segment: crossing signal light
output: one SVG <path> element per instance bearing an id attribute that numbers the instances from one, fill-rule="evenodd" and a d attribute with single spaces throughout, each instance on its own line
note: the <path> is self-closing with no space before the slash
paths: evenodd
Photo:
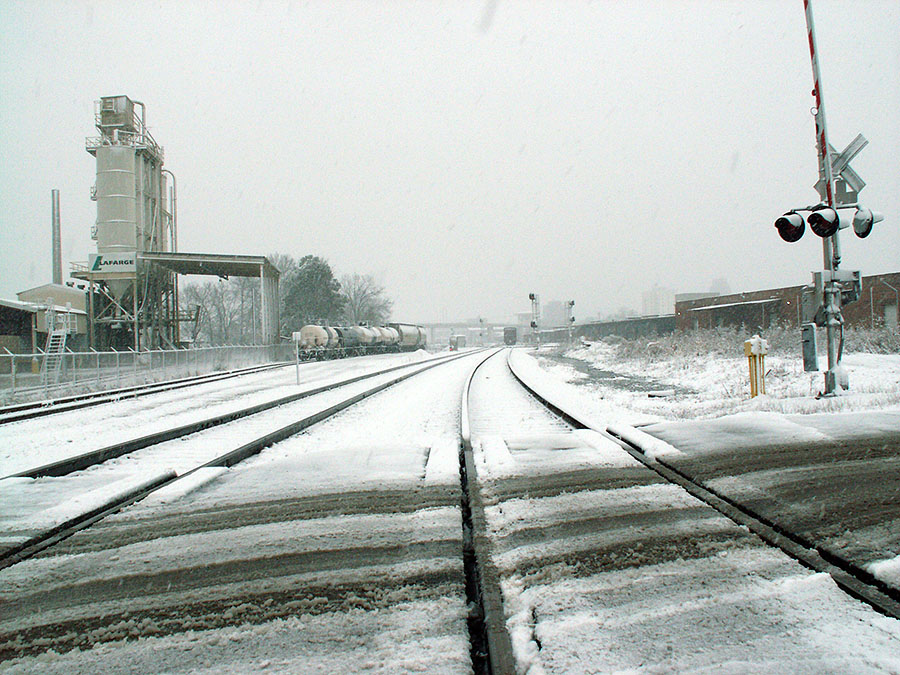
<path id="1" fill-rule="evenodd" d="M 803 217 L 798 213 L 791 211 L 776 220 L 775 226 L 778 230 L 779 234 L 784 241 L 793 243 L 799 240 L 802 236 L 805 230 L 805 223 Z"/>
<path id="2" fill-rule="evenodd" d="M 836 210 L 830 207 L 822 207 L 813 211 L 810 215 L 808 219 L 810 227 L 814 233 L 823 238 L 832 236 L 837 232 L 840 227 L 840 221 L 839 216 Z"/>
<path id="3" fill-rule="evenodd" d="M 883 214 L 871 210 L 863 207 L 859 207 L 854 215 L 852 223 L 855 234 L 861 238 L 865 238 L 871 233 L 874 223 L 882 221 L 884 218 Z"/>

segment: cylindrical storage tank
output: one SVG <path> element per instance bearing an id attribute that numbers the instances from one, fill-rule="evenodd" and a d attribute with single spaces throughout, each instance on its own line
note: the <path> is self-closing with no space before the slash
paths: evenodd
<path id="1" fill-rule="evenodd" d="M 131 146 L 98 146 L 96 153 L 97 176 L 96 180 L 97 218 L 97 249 L 99 254 L 125 253 L 136 250 L 136 235 L 135 153 Z"/>
<path id="2" fill-rule="evenodd" d="M 334 349 L 339 347 L 339 336 L 336 330 L 332 327 L 326 326 L 324 328 L 328 336 L 328 341 L 325 347 L 329 349 Z"/>
<path id="3" fill-rule="evenodd" d="M 419 335 L 419 339 L 417 343 L 417 347 L 422 348 L 426 347 L 427 339 L 427 335 L 425 329 L 421 326 L 416 326 Z"/>
<path id="4" fill-rule="evenodd" d="M 305 349 L 324 348 L 328 342 L 328 335 L 326 331 L 323 327 L 314 325 L 308 325 L 301 328 L 300 335 L 300 348 Z"/>

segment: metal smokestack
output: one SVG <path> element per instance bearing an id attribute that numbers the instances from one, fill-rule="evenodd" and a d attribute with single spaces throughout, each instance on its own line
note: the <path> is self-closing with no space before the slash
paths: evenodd
<path id="1" fill-rule="evenodd" d="M 52 282 L 58 285 L 62 284 L 61 234 L 60 225 L 59 190 L 53 188 L 52 193 L 52 267 Z"/>

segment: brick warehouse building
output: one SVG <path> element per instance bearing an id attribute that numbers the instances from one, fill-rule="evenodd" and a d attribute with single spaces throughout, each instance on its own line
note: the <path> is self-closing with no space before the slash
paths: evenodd
<path id="1" fill-rule="evenodd" d="M 744 326 L 751 330 L 758 330 L 774 325 L 798 326 L 800 322 L 800 295 L 803 285 L 784 288 L 757 291 L 677 302 L 675 307 L 676 330 L 686 330 L 724 326 Z M 898 331 L 898 305 L 900 301 L 900 272 L 862 277 L 862 294 L 858 300 L 843 306 L 842 312 L 846 326 L 867 328 L 885 325 Z"/>

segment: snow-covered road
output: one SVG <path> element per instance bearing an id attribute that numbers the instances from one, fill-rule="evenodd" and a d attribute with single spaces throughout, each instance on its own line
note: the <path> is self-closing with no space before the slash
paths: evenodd
<path id="1" fill-rule="evenodd" d="M 781 415 L 763 412 L 743 413 L 705 422 L 658 423 L 644 427 L 644 431 L 679 448 L 683 452 L 662 460 L 705 486 L 765 516 L 770 521 L 879 578 L 900 596 L 900 412 L 883 411 L 872 413 L 851 412 L 825 415 Z"/>

